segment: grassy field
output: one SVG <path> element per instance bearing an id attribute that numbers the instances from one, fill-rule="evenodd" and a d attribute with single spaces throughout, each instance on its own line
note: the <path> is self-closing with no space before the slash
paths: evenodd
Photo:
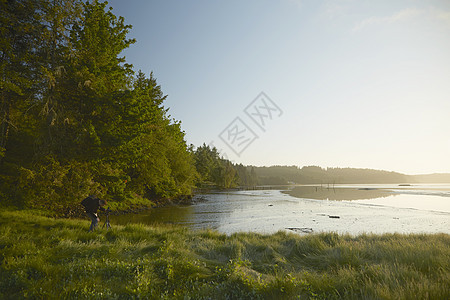
<path id="1" fill-rule="evenodd" d="M 348 236 L 331 233 L 302 236 L 291 233 L 280 232 L 272 235 L 241 233 L 228 236 L 211 230 L 191 231 L 185 228 L 173 226 L 162 226 L 152 227 L 140 225 L 116 226 L 112 217 L 113 230 L 102 229 L 88 234 L 89 221 L 47 218 L 35 212 L 15 211 L 1 211 L 0 219 L 0 299 L 40 298 L 45 299 L 125 299 L 136 298 L 165 299 L 293 299 L 297 298 L 322 299 L 362 298 L 367 299 L 450 299 L 450 236 L 446 234 L 426 235 L 417 234 L 405 235 L 396 234 Z"/>

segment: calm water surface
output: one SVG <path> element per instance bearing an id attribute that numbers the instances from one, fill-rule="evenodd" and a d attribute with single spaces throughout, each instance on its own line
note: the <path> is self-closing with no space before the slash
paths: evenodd
<path id="1" fill-rule="evenodd" d="M 442 232 L 450 234 L 450 185 L 417 185 L 409 186 L 387 185 L 341 185 L 333 187 L 299 186 L 284 190 L 260 190 L 224 192 L 195 195 L 193 205 L 181 205 L 164 207 L 138 214 L 111 217 L 111 224 L 143 223 L 148 224 L 163 223 L 184 225 L 194 229 L 212 228 L 227 234 L 244 231 L 272 233 L 289 228 L 298 233 L 332 231 L 342 233 L 359 234 L 364 232 L 381 233 L 393 232 L 406 233 L 433 233 Z"/>

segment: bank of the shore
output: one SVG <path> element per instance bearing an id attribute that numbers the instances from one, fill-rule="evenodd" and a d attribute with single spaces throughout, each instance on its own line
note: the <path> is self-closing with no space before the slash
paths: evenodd
<path id="1" fill-rule="evenodd" d="M 105 205 L 111 209 L 110 215 L 120 215 L 140 213 L 141 212 L 160 207 L 177 204 L 190 204 L 193 195 L 184 195 L 174 198 L 158 198 L 150 200 L 146 199 L 141 199 L 140 201 L 122 202 L 110 201 Z M 41 207 L 43 208 L 35 208 L 41 211 L 43 215 L 61 218 L 67 218 L 76 219 L 85 218 L 86 215 L 84 209 L 81 204 L 81 198 L 80 203 L 70 203 L 65 206 L 61 206 L 49 208 Z M 98 211 L 101 215 L 102 211 Z"/>
<path id="2" fill-rule="evenodd" d="M 114 226 L 111 230 L 101 229 L 93 233 L 87 233 L 88 221 L 49 218 L 25 211 L 0 211 L 0 299 L 34 298 L 65 298 L 69 299 L 88 298 L 102 299 L 135 297 L 156 299 L 205 298 L 241 299 L 252 298 L 276 299 L 283 298 L 333 298 L 448 299 L 450 295 L 450 236 L 446 234 L 413 234 L 407 235 L 395 234 L 350 236 L 326 233 L 303 236 L 281 232 L 269 235 L 251 233 L 226 235 L 211 230 L 191 231 L 184 227 L 170 226 L 146 226 L 140 225 Z"/>

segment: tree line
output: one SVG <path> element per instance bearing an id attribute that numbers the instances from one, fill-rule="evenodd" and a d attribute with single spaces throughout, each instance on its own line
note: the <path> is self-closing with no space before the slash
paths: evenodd
<path id="1" fill-rule="evenodd" d="M 355 184 L 396 183 L 450 183 L 450 174 L 438 174 L 410 175 L 389 171 L 371 169 L 353 168 L 324 168 L 317 166 L 306 166 L 302 167 L 294 166 L 272 166 L 270 167 L 255 167 L 253 168 L 257 176 L 259 184 L 264 185 L 310 184 L 344 184 L 351 183 Z"/>

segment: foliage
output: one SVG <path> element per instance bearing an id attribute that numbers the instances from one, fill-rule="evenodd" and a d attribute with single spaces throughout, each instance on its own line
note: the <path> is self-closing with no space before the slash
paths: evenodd
<path id="1" fill-rule="evenodd" d="M 271 235 L 264 235 L 253 233 L 221 234 L 214 230 L 190 231 L 184 227 L 131 225 L 116 226 L 112 217 L 113 228 L 87 232 L 89 221 L 53 219 L 41 216 L 33 212 L 0 211 L 0 299 L 33 298 L 61 298 L 68 299 L 91 298 L 210 299 L 292 299 L 296 298 L 315 299 L 448 299 L 450 295 L 448 274 L 450 270 L 450 237 L 446 234 L 395 234 L 350 236 L 327 233 L 302 236 L 291 233 L 281 232 Z"/>
<path id="2" fill-rule="evenodd" d="M 3 202 L 19 206 L 44 208 L 60 211 L 66 206 L 74 206 L 89 194 L 96 194 L 121 206 L 125 203 L 139 203 L 149 205 L 151 200 L 174 198 L 190 194 L 197 177 L 193 156 L 184 139 L 184 133 L 179 122 L 170 118 L 163 103 L 166 98 L 152 73 L 148 78 L 143 72 L 134 73 L 130 64 L 120 54 L 135 41 L 126 37 L 131 26 L 125 24 L 124 18 L 115 16 L 106 3 L 95 0 L 84 3 L 78 0 L 47 1 L 43 0 L 19 0 L 15 1 L 0 1 L 1 16 L 0 61 L 0 122 L 0 196 Z"/>
<path id="3" fill-rule="evenodd" d="M 254 187 L 257 183 L 256 175 L 252 167 L 249 172 L 249 169 L 241 164 L 234 164 L 228 160 L 221 157 L 219 153 L 215 147 L 211 148 L 209 145 L 203 144 L 194 151 L 195 166 L 199 175 L 198 181 L 197 185 L 201 187 L 206 186 L 211 186 L 213 185 L 219 188 L 231 188 L 239 186 L 244 187 Z"/>

